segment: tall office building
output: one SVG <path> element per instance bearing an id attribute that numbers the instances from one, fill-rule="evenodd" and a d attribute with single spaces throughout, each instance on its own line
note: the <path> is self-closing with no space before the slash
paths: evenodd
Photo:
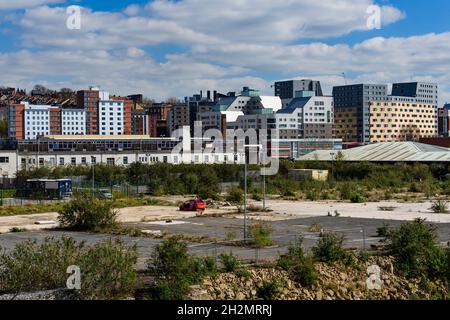
<path id="1" fill-rule="evenodd" d="M 301 97 L 305 97 L 305 92 L 311 93 L 307 96 L 323 96 L 323 94 L 321 86 L 320 81 L 315 81 L 308 79 L 304 80 L 292 80 L 275 82 L 274 88 L 275 93 L 274 94 L 275 96 L 279 96 L 281 100 L 288 99 L 292 99 Z"/>
<path id="2" fill-rule="evenodd" d="M 356 142 L 366 144 L 370 143 L 370 103 L 373 101 L 382 101 L 386 99 L 388 90 L 387 85 L 381 84 L 357 84 L 353 85 L 337 86 L 333 88 L 333 92 L 335 113 L 335 118 L 341 122 L 336 125 L 336 138 L 344 139 L 344 142 Z M 346 125 L 345 124 L 346 121 L 350 121 L 356 123 L 356 128 L 353 129 L 353 132 L 349 133 Z M 344 116 L 349 115 L 349 120 Z"/>

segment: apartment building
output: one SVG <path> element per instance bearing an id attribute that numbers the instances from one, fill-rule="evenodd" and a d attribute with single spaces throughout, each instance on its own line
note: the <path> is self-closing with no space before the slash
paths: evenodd
<path id="1" fill-rule="evenodd" d="M 107 95 L 102 98 L 108 98 L 99 101 L 99 135 L 124 135 L 124 101 L 111 100 Z"/>
<path id="2" fill-rule="evenodd" d="M 181 128 L 185 126 L 190 126 L 190 117 L 189 108 L 188 104 L 184 103 L 174 103 L 168 114 L 167 125 L 168 123 L 168 131 L 169 137 L 176 130 Z"/>
<path id="3" fill-rule="evenodd" d="M 450 137 L 450 104 L 447 104 L 443 106 L 445 107 L 439 109 L 438 112 L 438 134 L 441 136 L 446 137 Z"/>
<path id="4" fill-rule="evenodd" d="M 6 119 L 8 127 L 8 137 L 17 140 L 21 140 L 25 139 L 24 115 L 25 105 L 23 104 L 14 104 L 7 106 L 7 119 Z"/>
<path id="5" fill-rule="evenodd" d="M 417 141 L 422 138 L 428 138 L 437 136 L 438 131 L 437 122 L 437 110 L 434 104 L 427 104 L 416 101 L 408 102 L 399 102 L 392 99 L 392 96 L 390 100 L 382 101 L 372 101 L 370 105 L 370 143 L 386 142 L 409 141 Z"/>
<path id="6" fill-rule="evenodd" d="M 292 99 L 300 97 L 304 97 L 305 92 L 310 92 L 309 96 L 315 95 L 316 96 L 323 96 L 323 94 L 321 86 L 320 81 L 315 81 L 308 79 L 302 80 L 291 80 L 275 82 L 274 87 L 274 95 L 280 97 L 282 100 L 287 99 Z"/>
<path id="7" fill-rule="evenodd" d="M 345 140 L 348 142 L 356 142 L 365 144 L 370 143 L 370 111 L 369 109 L 371 101 L 381 101 L 385 100 L 388 94 L 388 89 L 387 85 L 381 84 L 356 84 L 354 85 L 337 86 L 333 88 L 334 108 L 335 112 L 339 115 L 339 121 L 349 122 L 354 122 L 355 111 L 356 109 L 356 126 L 352 133 L 348 132 L 347 128 L 340 128 L 340 130 L 336 132 L 336 137 Z M 349 115 L 350 118 L 344 118 L 345 115 Z"/>
<path id="8" fill-rule="evenodd" d="M 92 135 L 99 134 L 99 111 L 100 89 L 97 87 L 90 87 L 89 90 L 82 90 L 77 92 L 77 107 L 85 109 L 86 131 L 85 129 L 86 134 Z"/>
<path id="9" fill-rule="evenodd" d="M 86 135 L 86 118 L 84 109 L 68 109 L 64 108 L 60 110 L 60 120 L 61 118 L 59 134 L 62 135 Z M 53 135 L 58 134 L 56 130 L 51 130 L 50 134 Z M 51 129 L 55 126 L 51 125 Z"/>
<path id="10" fill-rule="evenodd" d="M 118 97 L 114 96 L 110 98 L 113 100 L 119 101 L 123 101 L 123 134 L 125 135 L 129 135 L 133 134 L 133 112 L 135 103 L 136 102 L 131 99 L 124 97 Z"/>
<path id="11" fill-rule="evenodd" d="M 345 143 L 358 141 L 358 107 L 345 107 L 343 108 L 337 108 L 334 110 L 335 124 L 335 133 L 336 137 L 340 137 L 343 141 Z"/>
<path id="12" fill-rule="evenodd" d="M 294 98 L 288 107 L 278 111 L 276 114 L 276 128 L 278 129 L 280 139 L 290 139 L 294 138 L 301 139 L 332 139 L 334 136 L 334 108 L 333 97 L 321 96 L 312 96 L 314 97 Z"/>
<path id="13" fill-rule="evenodd" d="M 415 82 L 411 82 L 409 83 L 394 83 L 392 89 L 392 96 L 405 97 L 412 97 L 416 99 L 417 103 L 421 103 L 434 105 L 436 108 L 438 105 L 438 85 L 433 83 Z"/>
<path id="14" fill-rule="evenodd" d="M 32 140 L 42 136 L 59 134 L 66 135 L 84 135 L 86 130 L 85 121 L 85 113 L 83 109 L 74 109 L 62 108 L 57 106 L 39 105 L 30 105 L 27 101 L 22 104 L 8 106 L 8 127 L 9 137 L 19 140 Z"/>
<path id="15" fill-rule="evenodd" d="M 170 136 L 168 126 L 168 121 L 169 113 L 172 108 L 172 104 L 160 103 L 153 103 L 150 107 L 146 108 L 148 117 L 148 130 L 150 136 L 155 137 L 166 137 Z M 144 119 L 142 121 L 142 125 L 147 125 Z"/>

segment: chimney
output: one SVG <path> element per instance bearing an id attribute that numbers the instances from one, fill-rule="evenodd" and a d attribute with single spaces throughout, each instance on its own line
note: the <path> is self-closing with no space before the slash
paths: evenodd
<path id="1" fill-rule="evenodd" d="M 209 89 L 207 92 L 207 99 L 210 100 L 211 98 L 211 93 Z"/>
<path id="2" fill-rule="evenodd" d="M 203 96 L 203 91 L 201 89 L 200 94 L 200 98 L 204 97 Z"/>
<path id="3" fill-rule="evenodd" d="M 214 101 L 217 101 L 217 92 L 218 91 L 214 90 Z"/>

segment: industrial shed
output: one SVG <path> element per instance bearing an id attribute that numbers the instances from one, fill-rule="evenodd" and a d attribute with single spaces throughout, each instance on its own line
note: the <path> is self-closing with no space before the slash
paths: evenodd
<path id="1" fill-rule="evenodd" d="M 341 151 L 343 157 L 343 161 L 356 162 L 362 162 L 366 161 L 373 162 L 424 162 L 428 163 L 435 162 L 450 162 L 450 148 L 439 147 L 415 142 L 387 142 L 385 143 L 381 143 L 369 145 Z M 332 161 L 336 159 L 337 155 L 337 151 L 319 150 L 308 154 L 299 158 L 299 160 L 303 160 Z"/>

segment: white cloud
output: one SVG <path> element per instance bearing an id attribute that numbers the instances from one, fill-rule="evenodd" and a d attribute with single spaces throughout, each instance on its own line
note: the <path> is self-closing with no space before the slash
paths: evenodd
<path id="1" fill-rule="evenodd" d="M 285 78 L 310 77 L 321 80 L 327 93 L 331 93 L 331 86 L 345 83 L 341 72 L 347 73 L 349 82 L 388 82 L 431 79 L 440 84 L 443 100 L 450 100 L 450 33 L 429 34 L 405 38 L 392 38 L 378 37 L 366 40 L 351 46 L 344 43 L 332 45 L 323 43 L 321 39 L 366 30 L 367 7 L 375 2 L 371 0 L 290 0 L 282 1 L 256 0 L 183 0 L 179 1 L 157 0 L 143 6 L 131 5 L 122 12 L 95 12 L 87 8 L 82 11 L 81 30 L 67 30 L 66 25 L 66 8 L 41 6 L 26 10 L 17 25 L 21 33 L 20 40 L 24 50 L 0 55 L 0 69 L 5 70 L 2 83 L 23 86 L 46 81 L 53 87 L 65 86 L 82 88 L 94 83 L 121 94 L 133 93 L 139 91 L 156 98 L 187 95 L 203 88 L 217 89 L 221 91 L 238 90 L 246 84 L 255 87 L 267 94 L 272 93 L 269 81 L 262 79 L 262 75 L 275 72 Z M 383 26 L 406 17 L 399 9 L 387 5 L 382 7 Z M 153 46 L 162 44 L 177 45 L 177 52 L 168 51 L 162 63 L 152 58 Z M 304 38 L 315 38 L 307 43 Z"/>
<path id="2" fill-rule="evenodd" d="M 22 9 L 36 7 L 42 5 L 58 3 L 62 3 L 66 1 L 67 0 L 0 0 L 0 10 L 9 10 Z"/>

